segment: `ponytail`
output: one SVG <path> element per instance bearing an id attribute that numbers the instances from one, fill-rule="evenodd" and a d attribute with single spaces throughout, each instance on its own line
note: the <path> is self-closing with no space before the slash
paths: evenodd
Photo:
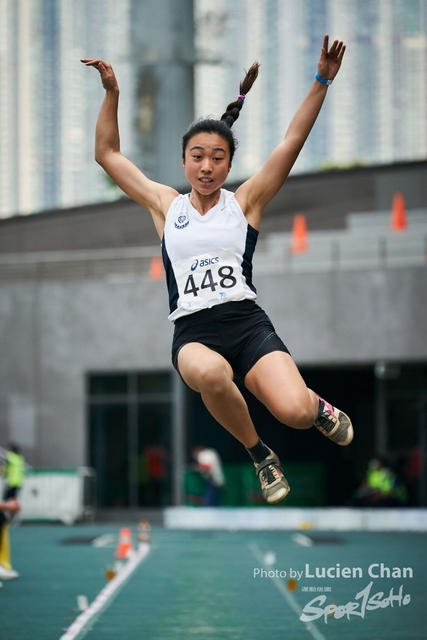
<path id="1" fill-rule="evenodd" d="M 240 84 L 240 94 L 237 99 L 237 100 L 231 103 L 227 106 L 226 111 L 221 117 L 221 121 L 224 121 L 230 129 L 238 118 L 239 118 L 240 112 L 243 106 L 245 98 L 258 76 L 259 66 L 259 62 L 254 62 L 245 76 L 245 77 Z"/>
<path id="2" fill-rule="evenodd" d="M 219 120 L 209 119 L 202 119 L 192 124 L 182 138 L 182 158 L 185 159 L 185 150 L 190 138 L 199 133 L 208 133 L 217 134 L 222 137 L 228 142 L 230 151 L 230 161 L 232 160 L 238 143 L 231 128 L 239 116 L 244 103 L 245 97 L 250 90 L 258 75 L 259 67 L 259 62 L 254 62 L 240 84 L 240 93 L 237 100 L 228 105 L 225 112 Z"/>

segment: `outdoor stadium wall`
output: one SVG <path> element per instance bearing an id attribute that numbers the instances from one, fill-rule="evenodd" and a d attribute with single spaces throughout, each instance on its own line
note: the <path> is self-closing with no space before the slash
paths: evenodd
<path id="1" fill-rule="evenodd" d="M 0 446 L 14 440 L 20 443 L 28 461 L 34 466 L 77 466 L 87 464 L 86 373 L 90 372 L 171 370 L 170 349 L 173 327 L 169 320 L 165 282 L 147 277 L 151 256 L 159 252 L 159 244 L 146 211 L 126 198 L 113 202 L 29 216 L 16 216 L 0 222 Z M 379 361 L 427 363 L 427 269 L 422 256 L 419 266 L 384 266 L 301 272 L 254 272 L 254 280 L 259 292 L 259 302 L 266 310 L 299 365 L 320 366 L 374 365 Z M 345 229 L 347 213 L 389 210 L 395 191 L 404 192 L 408 210 L 427 209 L 427 161 L 406 164 L 350 169 L 289 178 L 287 184 L 267 209 L 261 235 L 261 245 L 270 232 L 290 231 L 294 212 L 305 211 L 310 231 Z M 128 277 L 130 272 L 108 272 L 112 250 L 114 259 L 137 250 L 141 273 Z M 109 258 L 105 261 L 96 251 L 107 251 Z M 103 273 L 96 272 L 102 262 L 106 268 Z M 73 261 L 71 254 L 85 255 Z"/>
<path id="2" fill-rule="evenodd" d="M 0 442 L 19 441 L 33 466 L 79 466 L 87 463 L 86 449 L 85 382 L 87 371 L 171 370 L 170 349 L 173 328 L 167 319 L 168 312 L 165 282 L 142 279 L 128 282 L 89 281 L 79 282 L 27 282 L 3 284 L 0 288 Z M 255 280 L 260 293 L 259 302 L 268 312 L 298 364 L 333 366 L 352 363 L 373 364 L 380 360 L 427 362 L 427 267 L 421 266 L 356 271 L 258 276 Z"/>

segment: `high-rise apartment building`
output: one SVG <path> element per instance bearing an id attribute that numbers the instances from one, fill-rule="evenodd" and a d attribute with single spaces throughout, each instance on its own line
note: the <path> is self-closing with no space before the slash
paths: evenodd
<path id="1" fill-rule="evenodd" d="M 94 161 L 94 130 L 96 118 L 103 95 L 102 87 L 93 69 L 86 69 L 80 62 L 81 57 L 91 56 L 114 60 L 116 70 L 123 92 L 121 103 L 121 131 L 123 148 L 130 149 L 130 117 L 129 16 L 130 0 L 122 0 L 119 4 L 113 0 L 0 0 L 0 216 L 5 217 L 18 213 L 26 214 L 43 209 L 71 206 L 108 199 L 110 188 L 101 170 Z"/>
<path id="2" fill-rule="evenodd" d="M 330 89 L 320 117 L 295 166 L 295 172 L 311 171 L 328 166 L 344 166 L 358 163 L 373 164 L 425 159 L 427 153 L 427 0 L 273 0 L 196 0 L 196 42 L 199 62 L 196 77 L 196 114 L 220 116 L 229 101 L 236 99 L 239 79 L 254 60 L 261 62 L 260 75 L 235 126 L 240 140 L 240 149 L 235 158 L 233 177 L 245 178 L 258 168 L 283 136 L 290 121 L 312 83 L 324 34 L 343 39 L 347 46 L 342 70 Z"/>
<path id="3" fill-rule="evenodd" d="M 131 57 L 130 66 L 133 85 L 132 104 L 132 159 L 148 177 L 162 183 L 181 187 L 185 181 L 182 169 L 180 139 L 193 119 L 194 109 L 194 33 L 193 0 L 131 0 Z"/>
<path id="4" fill-rule="evenodd" d="M 324 33 L 343 39 L 348 46 L 341 72 L 330 89 L 321 115 L 295 166 L 294 172 L 313 171 L 323 167 L 426 159 L 427 148 L 427 0 L 120 0 L 0 0 L 0 217 L 105 200 L 118 195 L 93 157 L 94 127 L 104 92 L 94 70 L 82 66 L 78 59 L 94 55 L 112 61 L 121 87 L 119 116 L 122 148 L 151 178 L 181 186 L 179 138 L 186 127 L 194 115 L 220 117 L 228 103 L 236 98 L 241 76 L 255 59 L 261 63 L 260 75 L 234 128 L 241 143 L 234 160 L 233 179 L 243 179 L 258 169 L 283 136 L 290 121 L 312 82 Z"/>
<path id="5" fill-rule="evenodd" d="M 0 216 L 30 213 L 45 209 L 67 207 L 106 200 L 120 193 L 94 161 L 94 134 L 96 120 L 104 91 L 94 69 L 88 69 L 79 62 L 81 57 L 98 57 L 112 62 L 121 88 L 119 116 L 122 152 L 137 163 L 150 178 L 176 184 L 183 180 L 180 156 L 180 137 L 193 118 L 194 98 L 193 74 L 194 50 L 193 0 L 24 0 L 0 0 Z"/>

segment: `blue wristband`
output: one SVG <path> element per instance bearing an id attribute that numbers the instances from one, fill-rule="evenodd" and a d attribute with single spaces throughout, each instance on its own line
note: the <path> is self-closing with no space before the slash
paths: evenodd
<path id="1" fill-rule="evenodd" d="M 333 80 L 330 80 L 322 77 L 316 72 L 315 76 L 314 76 L 317 81 L 323 84 L 328 86 L 332 84 Z"/>

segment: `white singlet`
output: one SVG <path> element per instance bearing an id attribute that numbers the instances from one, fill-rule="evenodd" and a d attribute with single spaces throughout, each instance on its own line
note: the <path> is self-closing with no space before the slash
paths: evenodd
<path id="1" fill-rule="evenodd" d="M 217 487 L 221 487 L 225 485 L 225 480 L 219 456 L 216 450 L 207 448 L 199 451 L 196 457 L 197 463 L 203 468 L 203 472 L 207 480 Z"/>
<path id="2" fill-rule="evenodd" d="M 189 194 L 177 196 L 172 203 L 166 217 L 162 246 L 162 252 L 168 286 L 170 310 L 169 320 L 173 322 L 178 318 L 225 302 L 256 298 L 257 294 L 252 282 L 252 259 L 259 232 L 249 225 L 232 192 L 222 189 L 218 203 L 203 216 L 191 205 Z"/>

